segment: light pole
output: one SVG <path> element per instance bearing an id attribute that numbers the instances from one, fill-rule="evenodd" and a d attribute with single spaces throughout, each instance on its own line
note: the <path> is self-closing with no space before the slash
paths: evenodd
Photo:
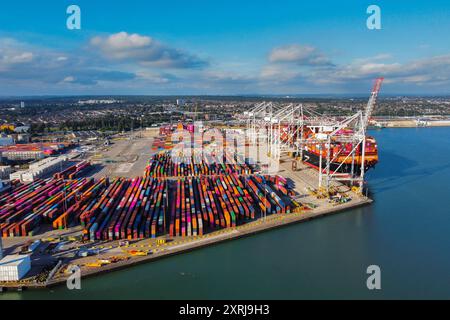
<path id="1" fill-rule="evenodd" d="M 319 145 L 319 155 L 320 153 L 319 162 L 319 188 L 321 188 L 322 184 L 322 147 L 323 146 Z"/>

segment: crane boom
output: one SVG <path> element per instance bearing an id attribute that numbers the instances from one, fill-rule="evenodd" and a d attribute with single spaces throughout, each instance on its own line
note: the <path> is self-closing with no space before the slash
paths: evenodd
<path id="1" fill-rule="evenodd" d="M 376 79 L 367 105 L 363 121 L 363 130 L 365 131 L 368 125 L 369 119 L 372 113 L 374 106 L 375 106 L 377 97 L 381 87 L 381 85 L 384 79 L 383 77 L 380 77 Z"/>

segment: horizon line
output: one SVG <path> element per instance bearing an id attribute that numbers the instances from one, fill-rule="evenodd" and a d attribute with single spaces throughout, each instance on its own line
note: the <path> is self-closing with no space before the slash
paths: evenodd
<path id="1" fill-rule="evenodd" d="M 56 97 L 61 98 L 94 97 L 172 97 L 176 98 L 189 97 L 250 97 L 248 98 L 257 97 L 267 97 L 290 98 L 297 98 L 317 96 L 318 97 L 322 96 L 333 97 L 353 97 L 370 96 L 367 92 L 363 93 L 319 93 L 297 94 L 222 94 L 82 94 L 78 95 L 58 94 L 27 95 L 0 95 L 0 99 L 21 99 L 44 98 L 52 98 Z M 438 93 L 434 94 L 430 93 L 413 93 L 415 94 L 407 93 L 380 93 L 378 98 L 387 97 L 429 97 L 450 97 L 450 93 Z"/>

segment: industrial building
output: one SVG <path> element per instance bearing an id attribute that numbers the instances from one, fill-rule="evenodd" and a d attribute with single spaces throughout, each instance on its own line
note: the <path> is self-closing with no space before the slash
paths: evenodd
<path id="1" fill-rule="evenodd" d="M 20 170 L 22 171 L 17 171 L 10 174 L 9 179 L 12 181 L 17 180 L 21 180 L 22 178 L 22 174 L 26 172 L 25 170 Z"/>
<path id="2" fill-rule="evenodd" d="M 16 151 L 5 151 L 1 153 L 1 156 L 6 159 L 10 161 L 25 161 L 43 159 L 45 156 L 44 152 L 40 150 L 18 150 Z"/>
<path id="3" fill-rule="evenodd" d="M 104 134 L 100 132 L 91 130 L 89 131 L 80 131 L 72 132 L 70 135 L 71 138 L 78 141 L 94 141 L 103 138 Z"/>
<path id="4" fill-rule="evenodd" d="M 67 160 L 67 156 L 62 156 L 58 157 L 51 157 L 29 165 L 29 169 L 15 172 L 10 175 L 10 180 L 19 180 L 22 182 L 32 182 L 36 179 L 42 177 L 47 174 L 57 170 L 61 168 L 62 164 Z"/>
<path id="5" fill-rule="evenodd" d="M 0 156 L 8 161 L 14 162 L 17 161 L 26 161 L 42 159 L 47 156 L 54 155 L 61 152 L 72 145 L 71 143 L 30 143 L 28 144 L 16 144 L 8 146 L 0 146 Z M 26 135 L 20 138 L 26 140 L 29 138 Z"/>
<path id="6" fill-rule="evenodd" d="M 31 260 L 29 255 L 9 255 L 4 257 L 4 258 L 0 260 L 0 281 L 19 281 L 30 271 L 31 267 Z"/>
<path id="7" fill-rule="evenodd" d="M 11 167 L 9 166 L 0 166 L 0 179 L 9 179 L 9 177 L 11 173 Z"/>

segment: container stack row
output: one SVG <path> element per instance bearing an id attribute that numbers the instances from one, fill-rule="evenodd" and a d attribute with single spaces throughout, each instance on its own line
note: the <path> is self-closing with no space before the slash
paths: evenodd
<path id="1" fill-rule="evenodd" d="M 182 177 L 206 175 L 233 174 L 233 173 L 244 174 L 252 174 L 253 170 L 251 166 L 247 164 L 244 160 L 228 153 L 219 157 L 211 155 L 200 155 L 198 154 L 187 157 L 172 156 L 170 152 L 153 155 L 146 169 L 145 176 L 156 178 L 167 177 Z"/>
<path id="2" fill-rule="evenodd" d="M 39 180 L 27 185 L 18 185 L 8 194 L 4 196 L 0 202 L 0 232 L 3 237 L 26 236 L 31 234 L 40 227 L 43 222 L 51 222 L 56 219 L 78 201 L 80 194 L 82 194 L 94 184 L 94 179 L 80 179 L 65 181 L 59 179 Z"/>
<path id="3" fill-rule="evenodd" d="M 90 162 L 86 161 L 82 161 L 75 164 L 60 172 L 54 174 L 54 178 L 57 179 L 75 179 L 80 177 L 84 171 L 88 170 L 90 167 Z"/>
<path id="4" fill-rule="evenodd" d="M 274 189 L 279 191 L 282 195 L 287 196 L 294 196 L 295 194 L 292 189 L 292 185 L 288 183 L 287 179 L 279 175 L 273 175 L 271 176 L 267 175 L 263 177 L 273 184 Z"/>
<path id="5" fill-rule="evenodd" d="M 53 229 L 65 229 L 72 223 L 79 224 L 81 214 L 87 210 L 95 204 L 97 200 L 97 198 L 109 184 L 109 180 L 107 178 L 103 178 L 98 181 L 94 183 L 86 190 L 82 193 L 76 193 L 76 201 L 73 205 L 68 207 L 62 214 L 53 221 Z"/>
<path id="6" fill-rule="evenodd" d="M 242 221 L 255 218 L 254 200 L 245 187 L 239 176 L 235 174 L 221 176 L 196 178 L 188 178 L 175 181 L 176 185 L 174 198 L 176 202 L 171 202 L 170 217 L 170 225 L 169 232 L 171 236 L 189 236 L 202 235 L 207 229 L 211 229 L 233 227 Z"/>
<path id="7" fill-rule="evenodd" d="M 174 180 L 154 178 L 117 179 L 113 181 L 90 203 L 86 203 L 79 218 L 84 228 L 84 238 L 92 240 L 108 240 L 153 238 L 167 233 L 171 236 L 198 236 L 217 229 L 234 227 L 264 215 L 290 213 L 293 205 L 284 194 L 274 187 L 274 183 L 259 175 L 241 176 L 235 173 L 210 177 L 188 177 Z"/>
<path id="8" fill-rule="evenodd" d="M 134 239 L 154 237 L 164 233 L 164 219 L 167 197 L 166 181 L 156 179 L 139 177 L 131 180 L 127 179 L 118 179 L 112 182 L 106 190 L 100 195 L 95 204 L 82 213 L 80 217 L 81 222 L 84 227 L 83 233 L 85 239 L 96 240 Z"/>
<path id="9" fill-rule="evenodd" d="M 167 137 L 159 136 L 161 137 L 155 137 L 153 140 L 152 147 L 152 151 L 156 151 L 161 152 L 159 151 L 170 150 L 173 146 L 170 137 L 165 136 Z"/>
<path id="10" fill-rule="evenodd" d="M 217 165 L 207 158 L 198 165 L 193 163 L 180 165 L 171 161 L 167 154 L 156 155 L 148 169 L 146 176 L 132 179 L 120 178 L 110 181 L 105 178 L 95 181 L 91 179 L 73 179 L 90 164 L 86 162 L 81 162 L 50 179 L 45 180 L 39 179 L 29 184 L 14 183 L 10 192 L 2 194 L 0 198 L 0 232 L 3 237 L 26 236 L 31 234 L 44 223 L 51 223 L 54 229 L 66 228 L 71 224 L 82 224 L 85 240 L 111 240 L 152 238 L 166 234 L 179 237 L 201 235 L 217 229 L 234 227 L 265 215 L 290 213 L 297 205 L 291 198 L 292 192 L 286 179 L 280 176 L 265 176 L 251 173 L 251 166 L 236 164 Z M 168 178 L 171 172 L 177 179 Z"/>
<path id="11" fill-rule="evenodd" d="M 274 186 L 271 181 L 267 180 L 264 176 L 258 175 L 252 175 L 254 176 L 243 177 L 245 184 L 249 189 L 252 193 L 252 194 L 256 199 L 260 209 L 264 214 L 271 214 L 290 213 L 293 206 L 293 204 L 288 197 L 282 196 L 279 191 L 277 192 Z"/>

